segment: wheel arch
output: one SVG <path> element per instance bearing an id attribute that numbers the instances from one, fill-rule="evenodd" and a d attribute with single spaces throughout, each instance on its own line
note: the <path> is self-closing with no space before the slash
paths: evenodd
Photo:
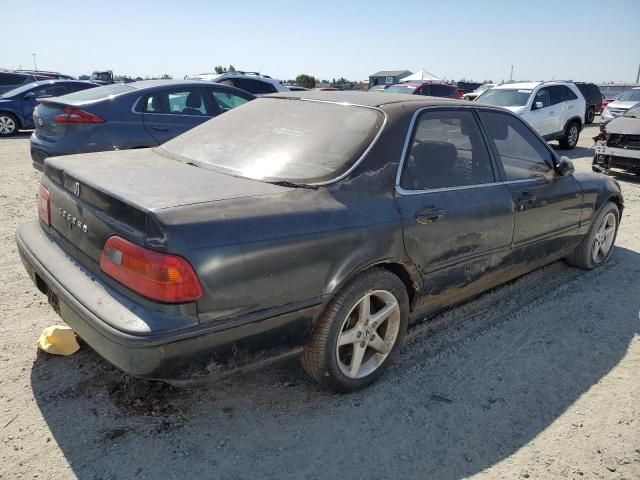
<path id="1" fill-rule="evenodd" d="M 562 130 L 566 132 L 567 128 L 572 122 L 577 121 L 579 126 L 579 129 L 582 130 L 584 123 L 580 116 L 573 116 L 565 122 L 564 129 Z"/>

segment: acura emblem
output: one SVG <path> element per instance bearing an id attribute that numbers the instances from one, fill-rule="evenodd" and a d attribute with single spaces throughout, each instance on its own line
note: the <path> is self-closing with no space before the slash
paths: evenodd
<path id="1" fill-rule="evenodd" d="M 79 182 L 75 182 L 74 187 L 74 195 L 77 197 L 79 197 L 80 193 L 80 186 Z"/>

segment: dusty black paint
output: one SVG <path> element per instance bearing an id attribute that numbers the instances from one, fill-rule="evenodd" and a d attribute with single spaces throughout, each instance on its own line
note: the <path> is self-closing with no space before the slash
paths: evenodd
<path id="1" fill-rule="evenodd" d="M 439 108 L 494 109 L 462 102 L 384 94 L 303 93 L 316 100 L 348 102 L 379 107 L 387 116 L 387 125 L 368 155 L 345 179 L 316 188 L 297 188 L 232 177 L 169 159 L 150 150 L 93 154 L 47 160 L 43 182 L 50 191 L 52 205 L 52 228 L 31 223 L 17 230 L 18 245 L 29 274 L 40 284 L 45 283 L 60 299 L 62 317 L 102 355 L 124 370 L 140 376 L 177 380 L 246 367 L 299 352 L 326 304 L 347 281 L 366 269 L 379 264 L 399 274 L 411 292 L 413 318 L 456 303 L 569 253 L 579 242 L 601 204 L 612 198 L 623 205 L 617 183 L 601 175 L 573 174 L 519 184 L 505 184 L 500 176 L 493 187 L 404 195 L 395 189 L 396 176 L 412 115 L 421 107 Z M 146 300 L 104 275 L 97 264 L 106 239 L 115 233 L 147 247 L 184 256 L 193 265 L 202 283 L 204 295 L 197 303 L 169 306 Z M 442 221 L 421 225 L 414 216 L 429 203 L 447 212 Z M 74 229 L 56 215 L 61 208 L 90 225 L 87 234 Z M 535 192 L 535 200 L 522 207 L 518 200 L 525 189 Z M 78 199 L 72 192 L 76 180 L 82 185 Z M 296 100 L 302 95 L 291 93 L 274 96 Z"/>

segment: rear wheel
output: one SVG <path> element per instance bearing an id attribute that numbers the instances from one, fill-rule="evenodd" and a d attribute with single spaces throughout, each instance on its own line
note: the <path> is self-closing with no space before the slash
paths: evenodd
<path id="1" fill-rule="evenodd" d="M 591 269 L 596 268 L 604 264 L 610 259 L 613 249 L 617 232 L 620 212 L 618 206 L 614 203 L 609 201 L 603 206 L 593 222 L 589 231 L 580 244 L 576 249 L 567 259 L 570 264 L 585 269 Z"/>
<path id="2" fill-rule="evenodd" d="M 6 137 L 14 135 L 18 129 L 18 122 L 15 116 L 9 113 L 2 112 L 0 115 L 0 137 Z"/>
<path id="3" fill-rule="evenodd" d="M 567 149 L 569 150 L 574 148 L 578 142 L 580 130 L 579 125 L 577 121 L 573 121 L 567 125 L 564 136 L 559 140 L 559 144 L 562 149 Z"/>
<path id="4" fill-rule="evenodd" d="M 325 387 L 341 392 L 355 391 L 368 385 L 381 376 L 388 367 L 395 360 L 406 333 L 409 310 L 409 302 L 406 288 L 400 279 L 392 273 L 382 269 L 373 269 L 358 276 L 343 288 L 330 303 L 317 324 L 311 339 L 305 346 L 301 361 L 303 368 L 312 378 Z"/>
<path id="5" fill-rule="evenodd" d="M 593 123 L 595 116 L 595 108 L 593 107 L 589 107 L 586 112 L 585 118 L 585 122 L 586 124 L 590 124 Z"/>

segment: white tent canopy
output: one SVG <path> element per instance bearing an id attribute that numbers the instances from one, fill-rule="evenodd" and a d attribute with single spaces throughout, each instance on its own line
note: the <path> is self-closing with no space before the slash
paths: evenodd
<path id="1" fill-rule="evenodd" d="M 419 81 L 438 81 L 442 80 L 442 79 L 424 70 L 420 70 L 413 74 L 408 76 L 401 79 L 400 82 Z"/>

